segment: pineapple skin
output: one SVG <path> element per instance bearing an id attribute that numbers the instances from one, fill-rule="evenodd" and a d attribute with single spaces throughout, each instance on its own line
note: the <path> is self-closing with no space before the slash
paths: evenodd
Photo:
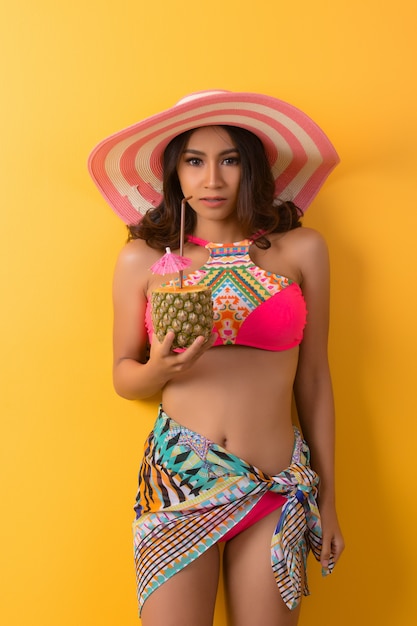
<path id="1" fill-rule="evenodd" d="M 179 290 L 175 291 L 154 290 L 151 295 L 152 317 L 154 332 L 161 343 L 169 330 L 174 331 L 175 337 L 172 345 L 172 349 L 183 349 L 189 347 L 198 336 L 204 336 L 206 340 L 211 336 L 213 325 L 213 313 L 212 292 L 210 288 L 206 288 L 196 291 Z"/>

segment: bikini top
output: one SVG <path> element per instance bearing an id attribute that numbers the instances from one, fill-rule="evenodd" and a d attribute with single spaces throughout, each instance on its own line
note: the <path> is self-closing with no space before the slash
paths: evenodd
<path id="1" fill-rule="evenodd" d="M 184 278 L 183 285 L 202 285 L 211 287 L 214 313 L 214 328 L 218 335 L 214 345 L 242 345 L 270 351 L 281 351 L 290 349 L 301 344 L 307 315 L 306 305 L 300 286 L 289 278 L 263 270 L 255 265 L 248 254 L 253 241 L 248 239 L 230 244 L 210 243 L 190 235 L 187 241 L 208 248 L 209 258 L 202 267 Z M 146 323 L 148 334 L 151 340 L 153 332 L 149 300 L 147 304 Z"/>

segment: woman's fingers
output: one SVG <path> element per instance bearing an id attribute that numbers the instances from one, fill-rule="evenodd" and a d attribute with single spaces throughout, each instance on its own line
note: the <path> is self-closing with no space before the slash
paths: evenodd
<path id="1" fill-rule="evenodd" d="M 323 538 L 321 554 L 320 558 L 320 562 L 324 572 L 329 574 L 329 567 L 330 561 L 332 558 L 334 565 L 338 561 L 344 548 L 344 542 L 343 538 L 340 533 L 336 533 L 329 538 L 324 535 Z"/>
<path id="2" fill-rule="evenodd" d="M 329 566 L 329 564 L 332 553 L 332 546 L 331 541 L 327 540 L 323 536 L 322 548 L 321 552 L 320 561 L 322 567 L 327 573 Z"/>
<path id="3" fill-rule="evenodd" d="M 207 341 L 203 336 L 197 337 L 188 349 L 177 352 L 172 348 L 175 337 L 174 331 L 168 331 L 162 342 L 158 341 L 156 335 L 153 339 L 151 347 L 151 359 L 154 361 L 160 361 L 162 367 L 170 369 L 173 373 L 178 373 L 186 370 L 210 348 L 211 348 L 217 338 L 217 334 L 213 333 Z"/>

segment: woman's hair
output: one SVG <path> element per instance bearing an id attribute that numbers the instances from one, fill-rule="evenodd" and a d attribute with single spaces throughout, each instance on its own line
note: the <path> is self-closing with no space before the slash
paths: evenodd
<path id="1" fill-rule="evenodd" d="M 221 126 L 228 134 L 239 152 L 241 165 L 241 176 L 237 204 L 237 216 L 245 237 L 251 238 L 254 234 L 261 232 L 262 236 L 257 237 L 255 243 L 263 249 L 271 246 L 266 236 L 268 233 L 285 232 L 301 226 L 302 211 L 291 201 L 278 202 L 274 197 L 275 187 L 273 175 L 262 143 L 258 137 L 246 129 L 232 126 Z M 163 157 L 163 183 L 164 197 L 160 204 L 146 213 L 138 224 L 129 226 L 129 239 L 144 239 L 151 248 L 164 249 L 168 246 L 174 249 L 179 248 L 180 210 L 183 195 L 177 173 L 178 162 L 194 129 L 179 135 L 172 140 L 165 149 Z M 191 207 L 187 203 L 185 214 L 185 235 L 192 234 L 195 226 L 196 216 Z"/>

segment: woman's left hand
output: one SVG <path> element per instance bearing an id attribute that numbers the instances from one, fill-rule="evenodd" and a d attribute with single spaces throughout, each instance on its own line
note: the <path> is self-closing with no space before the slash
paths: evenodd
<path id="1" fill-rule="evenodd" d="M 324 572 L 329 574 L 329 560 L 332 555 L 335 565 L 341 555 L 345 546 L 344 539 L 339 524 L 335 508 L 332 505 L 331 507 L 321 506 L 320 509 L 323 537 L 322 542 L 322 549 L 320 558 L 320 562 Z"/>

